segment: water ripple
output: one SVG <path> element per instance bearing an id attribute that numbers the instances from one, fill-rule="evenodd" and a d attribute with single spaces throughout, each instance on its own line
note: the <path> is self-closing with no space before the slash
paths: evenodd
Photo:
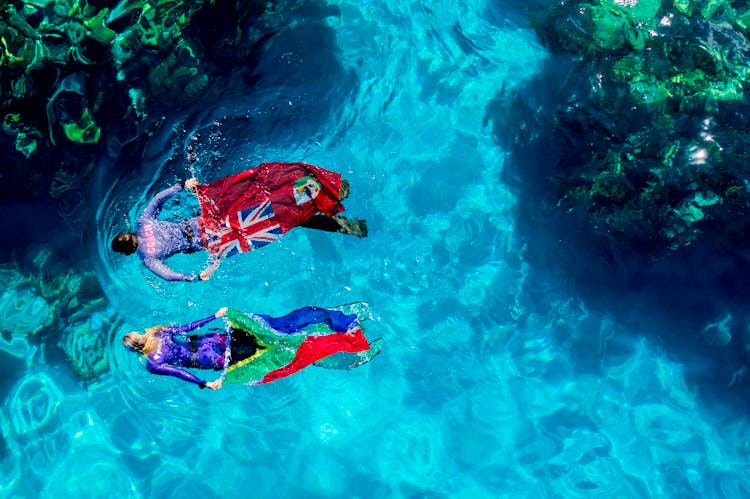
<path id="1" fill-rule="evenodd" d="M 56 415 L 63 399 L 63 394 L 53 380 L 47 375 L 43 373 L 27 375 L 18 382 L 12 394 L 9 398 L 7 404 L 12 426 L 17 435 L 23 435 L 37 430 L 50 423 Z"/>

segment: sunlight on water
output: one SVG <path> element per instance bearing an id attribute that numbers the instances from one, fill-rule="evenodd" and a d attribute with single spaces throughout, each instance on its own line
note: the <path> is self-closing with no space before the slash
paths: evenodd
<path id="1" fill-rule="evenodd" d="M 44 356 L 28 341 L 53 306 L 14 269 L 2 269 L 4 326 L 0 349 L 19 361 L 21 372 L 4 390 L 0 460 L 0 495 L 116 497 L 737 497 L 750 495 L 747 458 L 750 436 L 747 419 L 731 413 L 718 416 L 699 404 L 683 367 L 663 352 L 653 331 L 625 331 L 610 314 L 594 312 L 555 275 L 529 277 L 526 242 L 515 232 L 516 198 L 501 179 L 505 155 L 489 131 L 488 103 L 533 76 L 547 55 L 527 26 L 491 21 L 503 17 L 497 2 L 335 2 L 341 14 L 325 18 L 334 35 L 339 66 L 328 81 L 306 80 L 296 73 L 315 57 L 315 46 L 281 34 L 263 61 L 259 90 L 176 120 L 146 149 L 142 175 L 125 174 L 102 192 L 97 218 L 97 273 L 109 303 L 68 329 L 67 350 L 91 371 L 108 362 L 107 372 L 86 382 Z M 274 244 L 224 262 L 212 281 L 168 284 L 147 272 L 136 258 L 112 254 L 108 246 L 112 236 L 132 224 L 153 193 L 192 175 L 205 182 L 265 161 L 303 161 L 341 172 L 352 185 L 346 215 L 369 220 L 368 239 L 296 229 Z M 199 390 L 175 378 L 155 377 L 119 342 L 123 334 L 157 324 L 183 323 L 207 316 L 223 306 L 278 316 L 305 305 L 333 306 L 362 300 L 370 303 L 374 317 L 364 329 L 370 339 L 384 338 L 384 351 L 369 364 L 347 372 L 312 367 L 269 385 L 226 387 L 220 391 Z M 189 216 L 196 208 L 187 197 L 165 207 L 164 216 Z M 169 260 L 179 270 L 201 268 L 206 255 L 194 254 Z M 107 354 L 89 359 L 87 351 L 100 349 Z M 557 258 L 549 248 L 531 248 Z"/>

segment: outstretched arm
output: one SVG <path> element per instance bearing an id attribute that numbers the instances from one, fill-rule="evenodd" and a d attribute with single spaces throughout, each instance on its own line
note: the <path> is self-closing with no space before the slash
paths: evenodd
<path id="1" fill-rule="evenodd" d="M 176 377 L 185 381 L 196 384 L 200 389 L 207 387 L 213 390 L 217 390 L 221 388 L 222 383 L 221 378 L 211 382 L 207 382 L 199 378 L 193 374 L 185 370 L 167 365 L 162 365 L 158 366 L 147 362 L 147 370 L 153 374 L 171 376 Z"/>
<path id="2" fill-rule="evenodd" d="M 192 275 L 176 272 L 169 268 L 165 263 L 158 259 L 151 257 L 143 259 L 143 265 L 160 277 L 168 281 L 195 281 L 196 277 Z"/>
<path id="3" fill-rule="evenodd" d="M 168 365 L 155 365 L 150 362 L 148 362 L 146 367 L 149 372 L 159 375 L 172 376 L 197 385 L 201 388 L 206 387 L 206 382 L 193 374 L 185 370 Z"/>
<path id="4" fill-rule="evenodd" d="M 152 219 L 156 218 L 161 210 L 163 203 L 183 188 L 182 184 L 176 184 L 164 190 L 163 190 L 154 196 L 142 213 L 139 220 Z"/>
<path id="5" fill-rule="evenodd" d="M 184 325 L 171 327 L 171 331 L 175 333 L 185 333 L 190 332 L 201 327 L 210 322 L 220 317 L 224 316 L 227 310 L 226 306 L 222 308 L 212 315 L 205 318 Z"/>

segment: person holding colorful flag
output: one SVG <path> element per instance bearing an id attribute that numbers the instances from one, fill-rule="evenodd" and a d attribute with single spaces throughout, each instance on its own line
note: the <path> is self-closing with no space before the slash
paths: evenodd
<path id="1" fill-rule="evenodd" d="M 139 217 L 135 233 L 121 233 L 113 238 L 111 246 L 114 251 L 125 254 L 137 253 L 146 267 L 157 275 L 169 281 L 190 281 L 209 279 L 219 265 L 221 258 L 255 250 L 276 240 L 293 228 L 298 226 L 362 237 L 368 236 L 366 220 L 348 219 L 337 214 L 345 210 L 341 202 L 349 195 L 349 184 L 337 173 L 317 166 L 301 163 L 263 163 L 253 168 L 203 185 L 193 178 L 164 190 L 157 194 Z M 193 189 L 200 203 L 201 216 L 175 222 L 157 219 L 163 204 L 182 189 Z M 173 271 L 163 261 L 176 253 L 191 253 L 204 249 L 210 251 L 207 266 L 198 276 Z"/>
<path id="2" fill-rule="evenodd" d="M 145 356 L 147 370 L 153 374 L 173 376 L 202 388 L 219 389 L 225 384 L 262 384 L 281 379 L 310 365 L 341 369 L 350 369 L 368 362 L 382 349 L 380 339 L 369 342 L 363 332 L 362 322 L 371 317 L 367 303 L 360 302 L 332 308 L 305 307 L 280 317 L 241 312 L 223 307 L 210 317 L 179 326 L 158 326 L 146 329 L 144 333 L 130 332 L 123 337 L 122 342 L 125 348 Z M 225 320 L 223 331 L 200 334 L 189 334 L 221 317 Z M 221 371 L 221 375 L 213 381 L 205 381 L 185 368 Z"/>

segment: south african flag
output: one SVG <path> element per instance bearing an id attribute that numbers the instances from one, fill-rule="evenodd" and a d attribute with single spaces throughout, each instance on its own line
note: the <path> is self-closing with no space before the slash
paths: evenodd
<path id="1" fill-rule="evenodd" d="M 230 309 L 225 316 L 227 332 L 230 337 L 226 367 L 223 375 L 225 383 L 257 384 L 270 382 L 287 376 L 315 363 L 331 368 L 330 359 L 341 354 L 352 356 L 347 367 L 352 367 L 368 361 L 379 352 L 380 343 L 373 349 L 362 331 L 361 321 L 371 318 L 368 305 L 362 302 L 332 308 L 305 307 L 279 318 L 262 315 L 246 313 Z M 329 360 L 328 365 L 322 360 Z"/>

